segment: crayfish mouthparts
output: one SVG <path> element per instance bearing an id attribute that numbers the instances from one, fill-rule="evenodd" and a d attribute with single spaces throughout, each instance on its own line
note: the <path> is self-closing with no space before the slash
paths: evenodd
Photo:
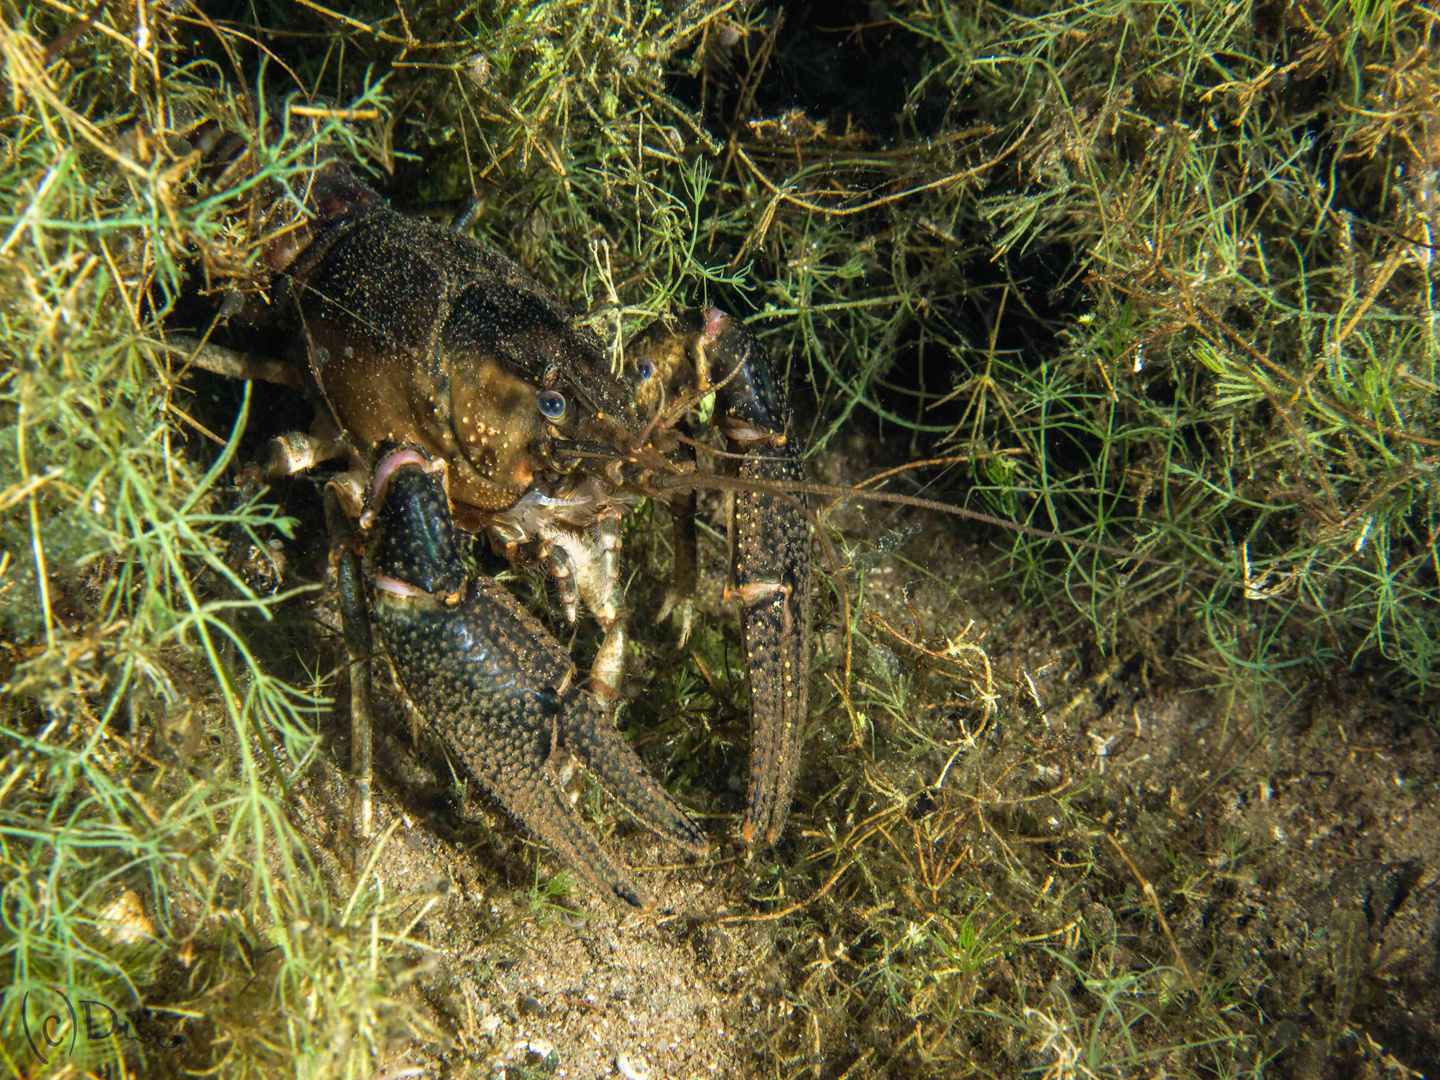
<path id="1" fill-rule="evenodd" d="M 648 905 L 626 870 L 603 848 L 566 796 L 558 771 L 565 756 L 573 757 L 643 825 L 699 857 L 707 854 L 709 844 L 702 830 L 656 781 L 616 729 L 604 701 L 571 683 L 573 670 L 569 655 L 541 624 L 497 583 L 468 573 L 456 545 L 443 470 L 433 470 L 423 454 L 406 449 L 385 457 L 377 467 L 370 572 L 376 584 L 373 614 L 402 689 L 474 778 L 512 815 L 547 844 L 602 895 L 636 908 Z M 454 606 L 424 600 L 437 595 L 460 594 Z M 383 581 L 405 586 L 412 595 L 378 585 Z"/>

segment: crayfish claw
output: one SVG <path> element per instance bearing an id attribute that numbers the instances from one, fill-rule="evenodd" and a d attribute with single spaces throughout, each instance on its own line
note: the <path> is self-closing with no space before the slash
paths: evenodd
<path id="1" fill-rule="evenodd" d="M 631 906 L 645 907 L 644 898 L 625 870 L 603 848 L 566 797 L 555 765 L 557 748 L 567 750 L 642 823 L 700 855 L 708 848 L 699 828 L 653 778 L 613 726 L 604 704 L 589 692 L 570 686 L 573 671 L 568 652 L 504 589 L 489 579 L 469 574 L 456 549 L 442 474 L 426 468 L 423 456 L 408 449 L 391 455 L 377 467 L 372 512 L 379 535 L 371 546 L 371 575 L 375 589 L 374 617 L 404 692 L 476 780 L 506 809 L 602 894 Z"/>
<path id="2" fill-rule="evenodd" d="M 674 802 L 662 786 L 650 775 L 638 757 L 617 731 L 605 707 L 593 695 L 578 690 L 567 696 L 561 728 L 561 743 L 579 758 L 586 772 L 634 817 L 652 831 L 674 842 L 692 854 L 702 857 L 708 854 L 708 840 L 697 824 Z"/>
<path id="3" fill-rule="evenodd" d="M 740 834 L 746 843 L 776 843 L 784 831 L 798 775 L 808 710 L 810 611 L 810 536 L 807 510 L 802 498 L 780 493 L 741 490 L 733 496 L 730 526 L 730 582 L 726 595 L 739 600 L 743 643 L 749 669 L 752 744 L 748 803 Z M 716 422 L 741 458 L 731 465 L 732 474 L 741 479 L 776 484 L 807 479 L 803 457 L 789 436 L 788 398 L 766 352 L 744 324 L 712 308 L 704 316 L 708 375 L 716 387 Z"/>
<path id="4" fill-rule="evenodd" d="M 787 496 L 742 492 L 735 495 L 731 526 L 733 595 L 739 601 L 743 642 L 749 668 L 752 743 L 748 805 L 741 832 L 746 843 L 777 843 L 784 829 L 798 774 L 807 718 L 810 616 L 809 531 L 804 509 Z M 804 479 L 803 466 L 797 457 L 792 461 L 745 462 L 739 475 L 765 480 Z"/>
<path id="5" fill-rule="evenodd" d="M 488 787 L 492 794 L 510 814 L 526 825 L 599 894 L 634 908 L 649 907 L 648 901 L 625 870 L 618 865 L 596 839 L 567 797 L 558 777 L 548 765 L 531 763 L 527 768 L 510 770 L 505 778 Z"/>
<path id="6" fill-rule="evenodd" d="M 708 307 L 644 329 L 625 348 L 628 377 L 638 408 L 652 416 L 652 428 L 672 423 L 686 410 L 699 423 L 707 412 L 728 441 L 727 470 L 732 477 L 754 483 L 735 492 L 730 505 L 730 578 L 725 597 L 738 600 L 751 700 L 751 761 L 748 803 L 740 834 L 746 843 L 778 842 L 787 819 L 798 774 L 808 709 L 810 610 L 810 539 L 808 515 L 803 498 L 784 493 L 785 485 L 807 480 L 803 456 L 791 438 L 789 401 L 783 378 L 758 340 L 744 323 L 717 309 Z M 685 501 L 674 499 L 676 581 L 666 598 L 662 616 L 692 594 L 694 582 L 694 494 Z"/>

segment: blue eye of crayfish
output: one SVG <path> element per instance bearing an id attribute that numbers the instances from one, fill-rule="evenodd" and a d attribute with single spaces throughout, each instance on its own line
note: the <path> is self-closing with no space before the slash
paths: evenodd
<path id="1" fill-rule="evenodd" d="M 557 421 L 562 418 L 565 413 L 567 404 L 564 395 L 552 390 L 547 390 L 540 393 L 537 400 L 538 407 L 543 416 L 553 421 Z"/>
<path id="2" fill-rule="evenodd" d="M 639 381 L 644 382 L 649 380 L 653 374 L 653 365 L 647 360 L 640 360 L 636 366 L 636 374 Z"/>

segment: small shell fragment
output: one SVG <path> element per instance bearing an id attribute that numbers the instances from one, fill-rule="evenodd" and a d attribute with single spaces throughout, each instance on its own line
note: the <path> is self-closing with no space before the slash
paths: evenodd
<path id="1" fill-rule="evenodd" d="M 625 1080 L 650 1080 L 652 1074 L 650 1066 L 643 1056 L 637 1055 L 633 1056 L 626 1052 L 620 1052 L 616 1058 L 616 1067 Z"/>
<path id="2" fill-rule="evenodd" d="M 145 912 L 142 900 L 134 891 L 127 889 L 114 898 L 98 915 L 96 927 L 102 935 L 121 946 L 133 945 L 155 936 L 154 928 Z"/>

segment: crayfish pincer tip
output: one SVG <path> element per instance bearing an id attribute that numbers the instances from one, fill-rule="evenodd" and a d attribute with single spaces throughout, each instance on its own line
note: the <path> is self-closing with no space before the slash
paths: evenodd
<path id="1" fill-rule="evenodd" d="M 783 827 L 764 829 L 754 823 L 746 822 L 742 827 L 740 835 L 745 845 L 753 849 L 759 846 L 775 846 L 783 833 Z"/>

